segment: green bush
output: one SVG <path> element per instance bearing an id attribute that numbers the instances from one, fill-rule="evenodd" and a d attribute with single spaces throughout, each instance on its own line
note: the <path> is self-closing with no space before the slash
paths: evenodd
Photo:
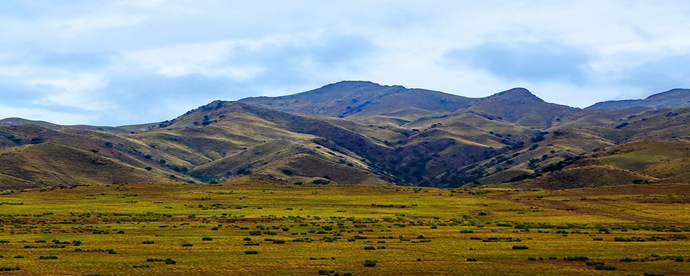
<path id="1" fill-rule="evenodd" d="M 0 267 L 0 271 L 15 271 L 20 270 L 20 267 L 18 266 L 14 267 Z"/>
<path id="2" fill-rule="evenodd" d="M 364 265 L 366 267 L 375 267 L 377 265 L 378 261 L 376 260 L 365 260 Z"/>
<path id="3" fill-rule="evenodd" d="M 213 239 L 214 238 L 208 237 L 202 237 L 202 241 L 212 241 Z"/>
<path id="4" fill-rule="evenodd" d="M 366 250 L 375 250 L 377 249 L 373 246 L 367 246 L 363 248 Z"/>
<path id="5" fill-rule="evenodd" d="M 257 251 L 249 250 L 244 252 L 246 254 L 256 254 L 260 253 Z"/>
<path id="6" fill-rule="evenodd" d="M 523 250 L 530 249 L 526 246 L 513 246 L 512 249 L 517 250 Z"/>
<path id="7" fill-rule="evenodd" d="M 194 245 L 190 243 L 186 243 L 181 246 L 186 247 L 191 247 Z"/>
<path id="8" fill-rule="evenodd" d="M 58 259 L 58 257 L 53 255 L 48 255 L 50 256 L 40 256 L 39 259 Z"/>
<path id="9" fill-rule="evenodd" d="M 598 270 L 616 270 L 616 267 L 615 266 L 607 265 L 599 265 L 595 266 L 595 269 Z"/>

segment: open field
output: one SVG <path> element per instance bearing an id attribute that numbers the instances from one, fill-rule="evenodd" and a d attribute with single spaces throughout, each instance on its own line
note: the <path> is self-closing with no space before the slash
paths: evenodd
<path id="1" fill-rule="evenodd" d="M 224 183 L 215 185 L 177 184 L 141 184 L 82 186 L 69 189 L 51 189 L 4 192 L 0 196 L 0 268 L 21 268 L 14 271 L 0 271 L 0 275 L 318 275 L 640 275 L 647 273 L 686 276 L 690 271 L 690 184 L 633 185 L 556 191 L 500 189 L 444 189 L 386 186 L 352 185 L 252 185 Z"/>

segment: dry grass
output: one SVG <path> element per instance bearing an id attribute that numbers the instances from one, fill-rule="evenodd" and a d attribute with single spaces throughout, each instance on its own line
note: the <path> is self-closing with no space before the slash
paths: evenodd
<path id="1" fill-rule="evenodd" d="M 304 185 L 236 184 L 229 182 L 220 185 L 138 184 L 81 187 L 70 189 L 14 191 L 0 196 L 1 241 L 7 241 L 0 248 L 0 267 L 21 267 L 16 275 L 84 275 L 97 273 L 101 275 L 318 275 L 318 270 L 333 270 L 341 275 L 348 272 L 354 275 L 437 275 L 463 274 L 482 275 L 585 275 L 603 273 L 580 261 L 564 261 L 565 256 L 583 256 L 615 266 L 618 270 L 605 272 L 606 275 L 640 275 L 644 272 L 680 276 L 688 270 L 688 262 L 661 260 L 651 255 L 689 257 L 690 239 L 650 240 L 652 236 L 668 237 L 688 234 L 690 184 L 644 185 L 593 188 L 562 191 L 499 189 L 445 189 L 358 185 Z M 80 240 L 82 245 L 65 244 L 65 248 L 52 248 L 53 240 L 66 241 Z M 648 239 L 644 242 L 615 242 L 614 237 L 634 237 Z M 172 259 L 177 263 L 147 262 L 147 258 Z M 363 267 L 364 260 L 378 260 L 376 267 Z M 539 227 L 538 223 L 558 224 L 562 229 Z M 648 259 L 644 262 L 619 262 L 621 258 Z M 261 245 L 245 245 L 245 237 Z M 514 250 L 512 246 L 528 246 L 528 250 Z M 58 256 L 57 260 L 43 259 L 39 256 Z M 249 231 L 261 231 L 261 236 L 251 236 Z M 286 243 L 274 243 L 265 239 L 282 240 Z M 258 254 L 244 254 L 248 250 L 257 250 Z M 135 265 L 149 265 L 149 268 L 134 268 Z M 545 258 L 529 262 L 528 257 Z M 528 224 L 529 231 L 517 225 Z M 109 254 L 106 249 L 112 249 L 118 254 Z M 607 229 L 608 235 L 596 228 Z M 376 250 L 364 250 L 371 245 Z"/>

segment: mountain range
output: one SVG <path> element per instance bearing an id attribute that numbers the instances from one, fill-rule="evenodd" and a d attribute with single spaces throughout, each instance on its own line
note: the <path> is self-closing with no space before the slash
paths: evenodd
<path id="1" fill-rule="evenodd" d="M 450 187 L 486 185 L 513 187 L 572 188 L 634 183 L 685 182 L 690 171 L 690 90 L 675 89 L 639 100 L 601 102 L 584 109 L 544 102 L 524 88 L 515 88 L 483 98 L 469 98 L 436 91 L 383 85 L 360 81 L 343 81 L 305 92 L 287 96 L 246 98 L 238 101 L 214 101 L 168 121 L 119 127 L 66 126 L 17 118 L 0 119 L 0 189 L 141 182 L 163 182 L 216 183 L 224 181 L 262 181 L 285 184 L 387 184 Z"/>

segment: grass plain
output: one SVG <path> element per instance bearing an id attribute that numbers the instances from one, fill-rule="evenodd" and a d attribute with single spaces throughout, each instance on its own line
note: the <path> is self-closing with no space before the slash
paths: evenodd
<path id="1" fill-rule="evenodd" d="M 7 191 L 0 194 L 0 270 L 20 267 L 13 271 L 0 271 L 0 275 L 641 275 L 645 274 L 686 275 L 690 272 L 690 225 L 690 184 L 630 185 L 554 191 L 533 189 L 445 189 L 366 185 L 276 185 L 226 183 L 212 185 L 186 184 L 133 184 L 80 186 L 69 189 L 50 188 Z"/>

